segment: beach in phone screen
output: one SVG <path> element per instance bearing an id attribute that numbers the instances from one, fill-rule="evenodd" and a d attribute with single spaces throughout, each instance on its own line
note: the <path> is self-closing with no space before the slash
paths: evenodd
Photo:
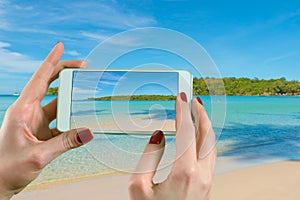
<path id="1" fill-rule="evenodd" d="M 178 72 L 135 72 L 113 71 L 75 71 L 73 74 L 72 93 L 71 114 L 71 128 L 86 127 L 90 128 L 95 131 L 108 132 L 114 131 L 118 132 L 135 131 L 153 131 L 159 129 L 166 131 L 175 131 L 175 101 L 178 90 Z"/>

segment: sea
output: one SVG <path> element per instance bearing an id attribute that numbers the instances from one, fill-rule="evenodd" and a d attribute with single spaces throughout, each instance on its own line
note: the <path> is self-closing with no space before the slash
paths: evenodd
<path id="1" fill-rule="evenodd" d="M 234 158 L 239 162 L 249 163 L 259 165 L 264 163 L 287 160 L 300 160 L 300 97 L 296 96 L 273 96 L 269 97 L 253 96 L 246 97 L 234 96 L 226 96 L 226 114 L 223 127 L 213 127 L 218 131 L 217 142 L 218 158 Z M 37 180 L 31 184 L 37 184 L 50 182 L 93 175 L 105 174 L 109 174 L 117 172 L 131 172 L 138 161 L 141 154 L 150 137 L 149 135 L 109 134 L 95 134 L 94 140 L 90 143 L 79 148 L 69 151 L 56 159 L 45 168 Z M 175 154 L 175 136 L 171 134 L 166 137 L 166 147 L 164 155 L 160 165 L 162 168 L 170 165 L 174 162 Z M 6 95 L 0 95 L 0 125 L 2 123 L 6 110 L 17 98 L 16 96 Z M 167 109 L 169 119 L 174 119 L 174 101 L 163 102 Z M 131 106 L 135 108 L 136 113 L 145 112 L 145 106 L 141 106 L 141 101 L 131 101 Z M 207 110 L 211 110 L 211 98 L 206 96 L 200 96 Z M 42 102 L 42 106 L 46 104 L 56 97 L 54 96 L 46 96 Z M 55 121 L 50 126 L 55 128 Z"/>

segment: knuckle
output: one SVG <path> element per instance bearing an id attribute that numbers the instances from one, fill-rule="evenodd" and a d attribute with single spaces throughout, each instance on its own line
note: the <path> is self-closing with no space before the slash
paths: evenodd
<path id="1" fill-rule="evenodd" d="M 199 173 L 197 169 L 195 167 L 191 167 L 189 168 L 183 171 L 185 172 L 183 173 L 187 181 L 188 180 L 189 182 L 193 182 L 197 180 L 198 180 Z"/>
<path id="2" fill-rule="evenodd" d="M 218 153 L 216 147 L 214 147 L 213 150 L 213 154 L 215 157 Z"/>
<path id="3" fill-rule="evenodd" d="M 40 170 L 44 168 L 45 166 L 45 161 L 43 156 L 41 152 L 35 151 L 33 151 L 30 156 L 29 161 L 30 164 L 36 169 Z"/>
<path id="4" fill-rule="evenodd" d="M 135 178 L 137 179 L 131 179 L 129 182 L 128 191 L 133 194 L 136 193 L 142 193 L 142 194 L 146 192 L 146 184 L 145 180 L 141 178 L 139 179 Z"/>
<path id="5" fill-rule="evenodd" d="M 12 113 L 14 109 L 14 105 L 13 104 L 9 106 L 7 110 L 7 113 L 5 114 L 12 114 Z"/>
<path id="6" fill-rule="evenodd" d="M 76 147 L 75 143 L 76 144 L 74 140 L 73 142 L 74 138 L 73 136 L 72 138 L 69 132 L 67 133 L 65 133 L 61 136 L 63 136 L 62 139 L 62 141 L 64 148 L 68 150 L 68 149 L 72 149 Z"/>
<path id="7" fill-rule="evenodd" d="M 31 111 L 32 110 L 29 110 L 27 105 L 23 105 L 21 106 L 15 102 L 11 105 L 9 106 L 6 112 L 5 117 L 7 117 L 8 118 L 10 122 L 20 123 L 20 122 L 24 121 Z"/>
<path id="8" fill-rule="evenodd" d="M 203 179 L 202 178 L 200 186 L 202 191 L 208 193 L 210 190 L 212 186 L 212 178 L 210 177 L 208 177 Z"/>
<path id="9" fill-rule="evenodd" d="M 186 168 L 182 170 L 177 170 L 177 171 L 174 176 L 175 176 L 175 177 L 178 181 L 185 182 L 187 184 L 193 183 L 197 182 L 199 177 L 199 173 L 197 169 L 195 168 L 197 167 L 188 167 L 190 168 Z"/>
<path id="10" fill-rule="evenodd" d="M 17 112 L 21 114 L 17 115 L 17 116 L 21 116 L 23 114 L 21 113 L 19 112 L 23 112 L 22 111 L 22 109 L 15 108 L 17 107 L 13 104 L 9 106 L 6 112 L 6 116 L 9 116 L 10 119 L 15 119 L 16 117 L 15 111 L 16 112 L 17 111 L 19 111 Z"/>

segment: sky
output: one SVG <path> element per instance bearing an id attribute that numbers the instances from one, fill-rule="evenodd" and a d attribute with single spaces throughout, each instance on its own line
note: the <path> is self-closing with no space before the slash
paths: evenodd
<path id="1" fill-rule="evenodd" d="M 93 97 L 118 96 L 146 95 L 177 95 L 178 91 L 178 74 L 173 72 L 166 72 L 162 73 L 152 72 L 125 72 L 119 71 L 113 72 L 109 71 L 105 72 L 81 72 L 75 71 L 73 76 L 72 93 L 72 100 L 82 100 Z"/>
<path id="2" fill-rule="evenodd" d="M 217 66 L 222 77 L 244 77 L 265 79 L 285 77 L 289 80 L 300 80 L 300 1 L 296 0 L 275 1 L 267 0 L 253 0 L 249 1 L 235 0 L 230 1 L 216 0 L 196 0 L 192 1 L 184 0 L 142 0 L 136 1 L 130 0 L 92 1 L 66 0 L 62 1 L 58 0 L 47 1 L 37 0 L 0 0 L 0 94 L 10 94 L 17 91 L 21 91 L 23 87 L 54 45 L 59 41 L 63 42 L 65 46 L 65 52 L 62 59 L 85 59 L 98 44 L 115 34 L 135 28 L 150 27 L 161 27 L 177 31 L 190 37 L 203 46 Z M 159 62 L 160 52 L 151 53 L 142 56 L 137 53 L 136 57 L 122 58 L 117 64 L 130 68 L 133 62 L 141 64 L 148 62 Z M 171 65 L 175 68 L 185 66 L 184 62 L 178 62 L 165 55 L 163 64 Z M 132 41 L 124 40 L 122 45 L 131 45 Z"/>

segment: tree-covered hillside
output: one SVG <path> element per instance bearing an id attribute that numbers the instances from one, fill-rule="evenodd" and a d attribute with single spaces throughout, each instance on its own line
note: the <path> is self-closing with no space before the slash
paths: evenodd
<path id="1" fill-rule="evenodd" d="M 88 100 L 175 100 L 176 98 L 176 96 L 170 95 L 132 95 L 130 96 L 109 96 L 94 98 L 88 98 Z"/>
<path id="2" fill-rule="evenodd" d="M 226 95 L 241 96 L 255 96 L 262 95 L 266 96 L 281 95 L 300 95 L 300 81 L 288 81 L 284 78 L 267 80 L 254 78 L 255 79 L 243 78 L 239 78 L 229 77 L 221 79 L 209 78 L 194 78 L 193 83 L 193 91 L 194 95 L 224 95 L 224 87 L 225 89 Z M 49 88 L 47 95 L 57 95 L 58 89 L 57 87 L 53 88 Z"/>
<path id="3" fill-rule="evenodd" d="M 49 88 L 47 92 L 47 95 L 58 95 L 58 88 L 56 87 L 52 88 Z"/>
<path id="4" fill-rule="evenodd" d="M 262 79 L 260 80 L 256 78 L 252 79 L 246 78 L 235 78 L 223 78 L 226 95 L 241 96 L 253 96 L 262 95 L 266 96 L 281 95 L 300 95 L 300 82 L 296 81 L 288 81 L 284 78 L 266 80 Z M 193 83 L 193 91 L 195 95 L 220 95 L 224 93 L 222 89 L 223 89 L 222 82 L 220 79 L 208 78 L 194 78 Z M 211 86 L 210 87 L 210 91 L 208 91 L 207 85 Z"/>

